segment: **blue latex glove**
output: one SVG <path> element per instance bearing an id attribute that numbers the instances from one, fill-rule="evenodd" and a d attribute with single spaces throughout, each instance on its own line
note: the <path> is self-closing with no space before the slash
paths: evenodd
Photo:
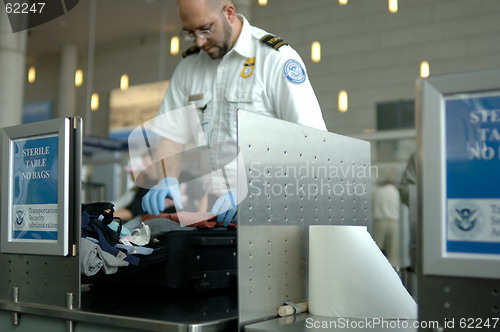
<path id="1" fill-rule="evenodd" d="M 233 223 L 237 223 L 237 190 L 233 190 L 225 194 L 218 198 L 211 211 L 211 216 L 217 215 L 217 223 L 223 223 L 224 226 L 228 226 L 232 219 Z"/>
<path id="2" fill-rule="evenodd" d="M 172 177 L 167 177 L 159 182 L 159 183 L 150 189 L 147 194 L 143 197 L 142 202 L 142 209 L 149 214 L 158 216 L 165 208 L 165 200 L 167 197 L 173 200 L 176 210 L 178 211 L 183 208 L 181 202 L 181 196 L 179 188 L 179 184 L 177 179 Z"/>

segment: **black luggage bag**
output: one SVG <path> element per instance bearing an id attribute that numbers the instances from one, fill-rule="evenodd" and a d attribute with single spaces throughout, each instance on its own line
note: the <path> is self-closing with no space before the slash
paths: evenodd
<path id="1" fill-rule="evenodd" d="M 82 283 L 88 283 L 107 282 L 111 281 L 116 282 L 178 289 L 183 288 L 190 288 L 197 292 L 203 292 L 212 289 L 235 287 L 237 279 L 237 237 L 236 230 L 198 229 L 191 231 L 171 231 L 155 237 L 149 246 L 155 249 L 150 256 L 137 255 L 141 260 L 139 265 L 119 268 L 117 273 L 110 275 L 104 275 L 101 270 L 97 276 L 89 277 L 82 276 Z"/>

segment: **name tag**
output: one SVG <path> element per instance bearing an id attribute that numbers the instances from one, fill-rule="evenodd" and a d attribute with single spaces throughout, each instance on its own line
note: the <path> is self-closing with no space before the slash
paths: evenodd
<path id="1" fill-rule="evenodd" d="M 203 99 L 204 94 L 203 93 L 199 93 L 199 94 L 190 95 L 188 98 L 188 102 L 195 101 Z"/>

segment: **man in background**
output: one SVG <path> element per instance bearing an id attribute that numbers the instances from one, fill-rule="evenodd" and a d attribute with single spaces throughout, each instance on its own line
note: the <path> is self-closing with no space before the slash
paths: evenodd
<path id="1" fill-rule="evenodd" d="M 400 227 L 399 223 L 400 215 L 400 197 L 398 189 L 390 181 L 386 181 L 383 185 L 373 190 L 372 197 L 372 214 L 373 220 L 372 231 L 372 235 L 379 248 L 383 251 L 392 266 L 397 270 L 400 266 Z"/>

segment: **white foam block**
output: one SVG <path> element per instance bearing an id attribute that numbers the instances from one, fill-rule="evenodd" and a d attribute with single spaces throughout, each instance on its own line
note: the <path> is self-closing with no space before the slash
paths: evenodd
<path id="1" fill-rule="evenodd" d="M 331 317 L 417 319 L 417 305 L 402 283 L 398 275 L 371 237 L 364 226 L 316 225 L 309 228 L 309 310 L 312 314 Z"/>

